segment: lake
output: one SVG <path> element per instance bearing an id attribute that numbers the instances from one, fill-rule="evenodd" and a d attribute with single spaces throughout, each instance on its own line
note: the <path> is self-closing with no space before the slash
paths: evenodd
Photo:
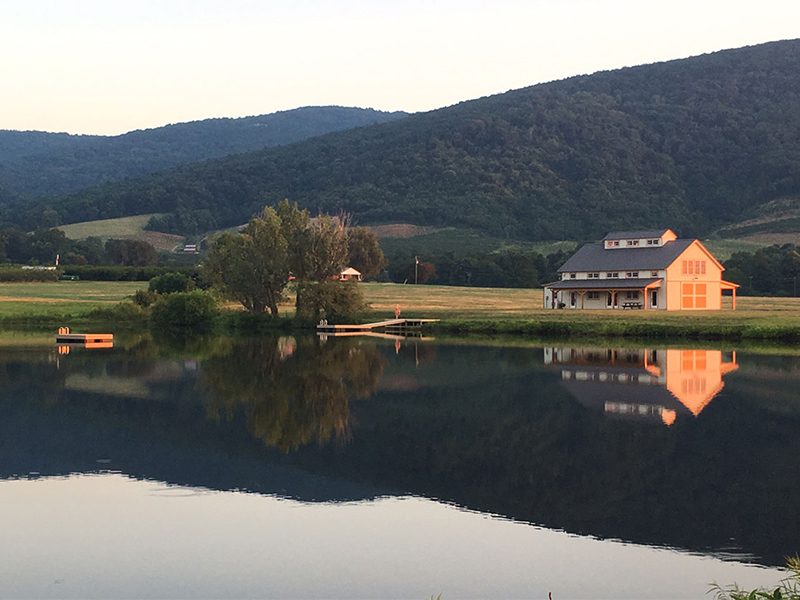
<path id="1" fill-rule="evenodd" d="M 707 598 L 710 583 L 771 586 L 784 576 L 784 558 L 800 551 L 800 522 L 795 515 L 800 489 L 800 354 L 759 348 L 606 346 L 607 342 L 529 344 L 488 339 L 451 341 L 300 337 L 155 339 L 149 335 L 118 337 L 112 349 L 57 348 L 50 334 L 0 331 L 0 597 L 61 598 L 436 598 L 627 598 Z"/>

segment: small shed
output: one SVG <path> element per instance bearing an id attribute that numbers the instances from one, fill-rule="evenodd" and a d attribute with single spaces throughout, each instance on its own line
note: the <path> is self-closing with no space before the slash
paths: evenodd
<path id="1" fill-rule="evenodd" d="M 339 278 L 340 281 L 349 281 L 351 280 L 362 281 L 363 279 L 362 273 L 352 267 L 348 267 L 348 268 L 341 272 Z"/>

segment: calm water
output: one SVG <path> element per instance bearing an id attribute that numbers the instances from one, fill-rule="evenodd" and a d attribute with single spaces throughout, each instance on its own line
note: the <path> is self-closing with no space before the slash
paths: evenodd
<path id="1" fill-rule="evenodd" d="M 800 491 L 800 357 L 720 349 L 570 347 L 563 343 L 541 348 L 358 339 L 279 338 L 239 341 L 226 338 L 160 341 L 147 336 L 118 339 L 115 349 L 57 351 L 48 335 L 0 334 L 0 597 L 253 597 L 464 598 L 628 598 L 705 598 L 711 581 L 769 586 L 782 577 L 783 557 L 800 551 L 800 522 L 795 511 Z"/>

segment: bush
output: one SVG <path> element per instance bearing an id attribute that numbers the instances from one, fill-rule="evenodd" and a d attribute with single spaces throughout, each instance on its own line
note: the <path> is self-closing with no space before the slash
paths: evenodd
<path id="1" fill-rule="evenodd" d="M 715 592 L 715 597 L 719 600 L 756 600 L 760 599 L 769 600 L 800 600 L 800 558 L 796 556 L 787 559 L 787 568 L 790 574 L 787 578 L 783 579 L 778 586 L 771 593 L 768 589 L 761 588 L 754 590 L 742 590 L 736 585 L 723 588 L 718 585 L 713 585 L 711 591 Z"/>
<path id="2" fill-rule="evenodd" d="M 158 298 L 158 294 L 156 292 L 148 290 L 138 290 L 132 295 L 131 299 L 133 303 L 144 308 L 150 307 L 152 305 L 156 302 Z"/>
<path id="3" fill-rule="evenodd" d="M 343 282 L 336 280 L 328 280 L 317 283 L 300 283 L 297 288 L 297 318 L 303 320 L 310 320 L 314 322 L 324 319 L 334 322 L 343 322 L 349 320 L 356 320 L 369 308 L 358 285 L 355 281 Z"/>
<path id="4" fill-rule="evenodd" d="M 155 277 L 166 273 L 177 272 L 193 279 L 199 278 L 198 268 L 194 267 L 181 268 L 159 267 L 135 267 L 82 265 L 84 266 L 63 266 L 63 272 L 68 275 L 76 275 L 85 281 L 149 281 Z"/>
<path id="5" fill-rule="evenodd" d="M 29 269 L 16 268 L 0 268 L 0 282 L 42 282 L 57 281 L 63 272 L 59 270 Z"/>
<path id="6" fill-rule="evenodd" d="M 109 308 L 95 308 L 88 313 L 88 318 L 93 319 L 115 321 L 122 324 L 128 324 L 132 322 L 145 320 L 146 314 L 142 307 L 130 301 L 124 301 Z"/>
<path id="7" fill-rule="evenodd" d="M 157 294 L 167 294 L 179 292 L 187 292 L 192 291 L 195 287 L 194 281 L 186 275 L 178 272 L 169 272 L 155 277 L 150 280 L 148 290 Z"/>
<path id="8" fill-rule="evenodd" d="M 206 328 L 211 326 L 218 313 L 217 302 L 211 293 L 199 290 L 189 292 L 168 294 L 160 297 L 152 307 L 151 316 L 151 324 L 160 327 L 179 327 Z"/>

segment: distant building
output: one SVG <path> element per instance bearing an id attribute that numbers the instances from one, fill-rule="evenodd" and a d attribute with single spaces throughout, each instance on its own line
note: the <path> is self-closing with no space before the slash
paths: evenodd
<path id="1" fill-rule="evenodd" d="M 544 285 L 544 305 L 550 308 L 595 309 L 720 310 L 722 290 L 732 290 L 734 310 L 736 306 L 736 284 L 722 280 L 723 265 L 696 239 L 679 239 L 671 230 L 614 232 L 608 234 L 601 243 L 583 245 L 559 270 L 560 281 Z"/>
<path id="2" fill-rule="evenodd" d="M 362 281 L 363 279 L 362 273 L 352 267 L 348 267 L 348 268 L 341 272 L 339 278 L 340 281 L 347 281 L 351 280 Z"/>
<path id="3" fill-rule="evenodd" d="M 188 244 L 184 246 L 183 251 L 185 253 L 196 253 L 198 252 L 198 248 L 196 244 Z"/>

